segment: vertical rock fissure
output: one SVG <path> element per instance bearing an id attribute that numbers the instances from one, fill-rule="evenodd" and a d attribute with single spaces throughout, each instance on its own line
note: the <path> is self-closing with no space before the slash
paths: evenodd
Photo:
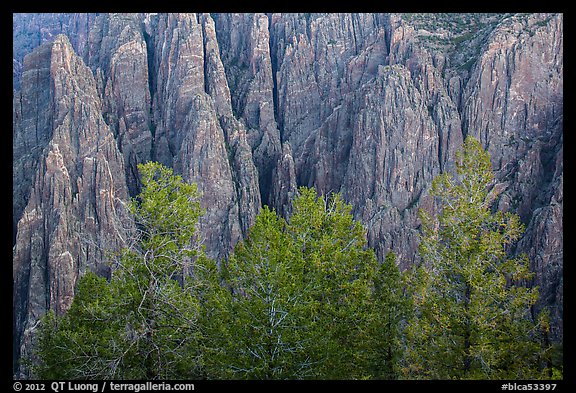
<path id="1" fill-rule="evenodd" d="M 274 33 L 272 23 L 272 14 L 270 13 L 266 16 L 268 16 L 268 44 L 270 48 L 270 63 L 272 67 L 272 104 L 274 107 L 274 120 L 280 132 L 280 140 L 282 140 L 282 133 L 283 126 L 280 122 L 279 110 L 278 105 L 278 81 L 276 77 L 276 73 L 278 70 L 278 61 L 276 57 L 275 44 Z"/>
<path id="2" fill-rule="evenodd" d="M 210 80 L 209 80 L 207 63 L 208 63 L 206 48 L 207 42 L 206 33 L 205 29 L 204 22 L 201 23 L 202 28 L 201 33 L 202 31 L 202 41 L 203 59 L 203 63 L 204 85 L 204 92 L 209 95 L 210 95 L 209 86 Z M 200 20 L 198 20 L 199 25 L 200 24 Z M 199 18 L 198 14 L 197 17 Z"/>
<path id="3" fill-rule="evenodd" d="M 155 91 L 156 93 L 157 82 L 156 77 L 157 73 L 154 65 L 155 63 L 155 56 L 154 43 L 144 24 L 142 24 L 141 29 L 144 40 L 146 52 L 148 72 L 147 74 L 148 82 L 148 88 L 150 96 L 150 100 L 148 122 L 148 128 L 150 131 L 151 136 L 150 147 L 150 157 L 155 157 L 156 151 L 156 140 L 155 136 L 156 132 L 156 123 L 154 113 L 154 103 L 156 98 Z M 137 175 L 135 179 L 138 179 Z"/>
<path id="4" fill-rule="evenodd" d="M 275 44 L 274 33 L 272 23 L 272 13 L 267 13 L 268 19 L 269 41 L 269 51 L 271 60 L 272 82 L 273 84 L 272 89 L 273 109 L 274 119 L 280 133 L 280 138 L 282 141 L 283 133 L 283 126 L 280 121 L 281 119 L 279 115 L 278 98 L 277 73 L 277 58 L 275 48 Z"/>
<path id="5" fill-rule="evenodd" d="M 147 61 L 148 71 L 148 85 L 150 94 L 151 102 L 154 100 L 154 96 L 156 83 L 156 73 L 154 69 L 154 46 L 151 39 L 150 34 L 146 30 L 144 26 L 142 26 L 142 34 L 145 42 L 146 48 Z"/>

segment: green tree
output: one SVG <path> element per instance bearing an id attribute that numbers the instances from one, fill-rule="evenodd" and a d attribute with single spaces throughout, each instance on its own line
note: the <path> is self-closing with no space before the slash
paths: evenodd
<path id="1" fill-rule="evenodd" d="M 352 207 L 344 202 L 339 194 L 333 194 L 329 198 L 319 197 L 314 189 L 301 188 L 299 196 L 293 201 L 293 210 L 289 223 L 289 233 L 305 262 L 302 281 L 310 300 L 307 319 L 312 322 L 308 330 L 312 338 L 309 350 L 315 362 L 314 377 L 322 379 L 363 378 L 370 377 L 367 371 L 369 359 L 368 354 L 372 344 L 369 327 L 374 310 L 373 291 L 373 284 L 378 265 L 374 251 L 367 247 L 365 231 L 361 224 L 353 218 L 351 211 Z"/>
<path id="2" fill-rule="evenodd" d="M 523 227 L 517 215 L 500 211 L 492 212 L 491 205 L 495 196 L 490 191 L 493 175 L 489 156 L 477 140 L 469 136 L 457 156 L 455 178 L 448 173 L 441 174 L 433 181 L 431 194 L 440 204 L 440 214 L 431 215 L 421 209 L 422 233 L 419 251 L 423 264 L 413 272 L 411 283 L 415 312 L 407 331 L 407 347 L 404 371 L 408 377 L 441 379 L 462 378 L 487 379 L 511 378 L 516 379 L 533 378 L 537 376 L 534 367 L 538 346 L 534 338 L 536 327 L 530 316 L 530 308 L 538 298 L 538 290 L 523 285 L 531 276 L 526 257 L 512 258 L 509 254 L 510 248 L 521 236 Z"/>
<path id="3" fill-rule="evenodd" d="M 537 317 L 538 329 L 538 335 L 540 346 L 539 360 L 542 371 L 541 372 L 542 379 L 563 379 L 563 347 L 561 342 L 552 342 L 550 336 L 550 309 L 544 308 L 539 313 Z"/>
<path id="4" fill-rule="evenodd" d="M 351 207 L 343 202 L 339 194 L 335 194 L 328 198 L 318 196 L 314 189 L 301 188 L 293 203 L 293 212 L 287 222 L 265 207 L 258 216 L 246 239 L 238 244 L 222 271 L 225 291 L 213 302 L 216 319 L 224 321 L 218 334 L 209 334 L 220 339 L 220 344 L 214 344 L 211 359 L 218 359 L 220 376 L 236 378 L 299 378 L 368 378 L 372 376 L 372 363 L 382 360 L 372 355 L 375 345 L 379 308 L 382 304 L 375 300 L 374 280 L 379 267 L 373 250 L 366 247 L 365 229 L 350 215 Z M 384 291 L 379 291 L 379 300 L 385 300 Z"/>
<path id="5" fill-rule="evenodd" d="M 219 303 L 220 311 L 213 314 L 211 320 L 221 327 L 219 331 L 215 330 L 209 335 L 214 341 L 209 358 L 214 367 L 211 373 L 221 378 L 274 379 L 303 378 L 310 373 L 309 357 L 306 352 L 306 323 L 302 309 L 307 306 L 306 292 L 302 292 L 302 262 L 286 232 L 286 222 L 265 206 L 258 215 L 245 240 L 237 244 L 232 255 L 222 268 L 226 290 L 220 292 Z"/>
<path id="6" fill-rule="evenodd" d="M 371 357 L 369 365 L 370 377 L 374 379 L 397 379 L 401 378 L 400 363 L 403 353 L 403 347 L 402 338 L 404 334 L 405 323 L 411 312 L 411 299 L 406 294 L 405 280 L 396 263 L 396 255 L 390 250 L 381 264 L 374 280 L 374 307 L 371 338 Z"/>
<path id="7" fill-rule="evenodd" d="M 121 344 L 115 337 L 120 333 L 119 320 L 113 316 L 114 311 L 111 305 L 115 302 L 106 280 L 89 271 L 79 281 L 75 298 L 67 314 L 62 317 L 57 317 L 52 310 L 42 318 L 35 350 L 40 360 L 39 364 L 34 365 L 33 372 L 41 379 L 47 379 L 98 378 L 109 371 L 111 365 L 106 360 L 115 356 L 109 352 L 126 350 L 118 348 Z M 100 356 L 94 356 L 97 350 Z M 113 341 L 114 346 L 108 344 Z"/>
<path id="8" fill-rule="evenodd" d="M 42 320 L 37 349 L 40 361 L 35 370 L 40 378 L 104 378 L 125 379 L 194 378 L 201 375 L 202 363 L 201 344 L 201 330 L 198 325 L 199 301 L 204 285 L 200 278 L 207 262 L 197 239 L 196 225 L 201 212 L 196 184 L 187 184 L 178 176 L 173 175 L 171 170 L 153 162 L 138 165 L 142 182 L 142 192 L 129 206 L 137 224 L 133 236 L 114 267 L 110 282 L 89 273 L 80 278 L 75 298 L 69 312 L 60 317 L 49 314 Z"/>

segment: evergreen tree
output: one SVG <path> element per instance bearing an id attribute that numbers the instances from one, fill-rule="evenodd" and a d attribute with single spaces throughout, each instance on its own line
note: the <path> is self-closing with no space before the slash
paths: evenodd
<path id="1" fill-rule="evenodd" d="M 537 317 L 538 329 L 538 335 L 540 346 L 539 361 L 541 369 L 541 379 L 563 379 L 563 346 L 561 342 L 552 342 L 550 336 L 550 314 L 549 309 L 545 308 L 539 312 Z"/>
<path id="2" fill-rule="evenodd" d="M 423 263 L 413 274 L 411 280 L 415 313 L 407 332 L 407 349 L 404 370 L 408 377 L 440 379 L 462 378 L 485 379 L 521 379 L 537 377 L 535 357 L 539 349 L 535 339 L 535 326 L 530 316 L 530 307 L 537 301 L 538 288 L 528 288 L 523 285 L 532 275 L 528 270 L 526 257 L 513 258 L 509 256 L 510 247 L 520 238 L 523 228 L 517 215 L 500 211 L 492 212 L 491 205 L 494 197 L 490 190 L 493 178 L 489 155 L 473 137 L 467 137 L 457 159 L 456 178 L 445 172 L 433 181 L 431 194 L 440 203 L 441 212 L 432 216 L 421 209 L 422 235 L 419 251 Z"/>
<path id="3" fill-rule="evenodd" d="M 404 334 L 405 322 L 411 313 L 411 299 L 406 293 L 404 276 L 400 271 L 396 263 L 396 255 L 390 250 L 379 268 L 374 281 L 374 307 L 371 340 L 370 378 L 375 379 L 397 379 L 401 377 L 399 365 L 403 354 L 402 338 Z"/>
<path id="4" fill-rule="evenodd" d="M 121 332 L 119 321 L 114 314 L 116 309 L 112 306 L 115 302 L 106 279 L 100 277 L 89 271 L 79 281 L 75 298 L 67 314 L 62 317 L 58 317 L 50 310 L 41 320 L 35 351 L 41 363 L 34 365 L 33 370 L 36 376 L 41 379 L 68 379 L 81 378 L 85 379 L 98 378 L 107 374 L 115 364 L 107 361 L 116 357 L 114 352 L 120 353 L 128 349 L 117 337 Z"/>
<path id="5" fill-rule="evenodd" d="M 337 193 L 330 198 L 319 197 L 313 189 L 301 188 L 298 196 L 293 202 L 293 212 L 288 223 L 265 207 L 258 216 L 246 239 L 237 245 L 233 254 L 223 268 L 224 287 L 229 289 L 213 302 L 215 313 L 227 328 L 220 330 L 221 346 L 215 344 L 212 359 L 219 359 L 221 375 L 234 378 L 293 378 L 370 378 L 369 362 L 375 359 L 369 355 L 374 342 L 376 304 L 374 300 L 374 278 L 377 268 L 377 262 L 373 250 L 367 248 L 363 227 L 350 215 L 351 207 L 345 204 Z"/>
<path id="6" fill-rule="evenodd" d="M 137 224 L 133 236 L 115 264 L 110 281 L 88 272 L 79 281 L 76 295 L 69 311 L 61 317 L 49 312 L 41 321 L 36 352 L 40 362 L 34 369 L 39 378 L 60 379 L 87 378 L 139 379 L 214 378 L 252 379 L 471 378 L 504 378 L 511 379 L 559 377 L 558 350 L 549 343 L 547 315 L 542 313 L 535 324 L 529 312 L 539 293 L 522 285 L 531 278 L 525 257 L 511 258 L 508 252 L 524 230 L 516 214 L 492 212 L 490 186 L 493 180 L 489 157 L 474 138 L 467 138 L 458 158 L 456 178 L 444 173 L 434 180 L 431 193 L 441 206 L 438 215 L 421 212 L 423 234 L 419 250 L 423 262 L 407 279 L 399 271 L 394 253 L 389 253 L 379 266 L 373 250 L 367 247 L 365 232 L 338 193 L 328 197 L 318 196 L 314 189 L 300 188 L 287 222 L 265 206 L 245 239 L 237 244 L 230 258 L 218 265 L 205 257 L 195 229 L 201 213 L 197 189 L 156 162 L 138 166 L 142 176 L 142 192 L 129 206 Z"/>
<path id="7" fill-rule="evenodd" d="M 142 180 L 142 190 L 138 199 L 131 202 L 130 208 L 137 225 L 133 241 L 122 251 L 118 264 L 114 268 L 110 282 L 91 273 L 84 275 L 79 281 L 77 292 L 70 310 L 63 316 L 48 315 L 42 320 L 37 351 L 41 362 L 35 369 L 40 378 L 158 379 L 193 378 L 200 376 L 202 358 L 199 349 L 201 334 L 198 324 L 199 302 L 197 295 L 203 286 L 198 279 L 205 259 L 196 239 L 196 225 L 201 213 L 196 185 L 186 183 L 169 169 L 151 162 L 138 166 Z"/>
<path id="8" fill-rule="evenodd" d="M 303 310 L 307 305 L 307 296 L 302 285 L 302 261 L 286 232 L 286 222 L 265 206 L 258 215 L 245 240 L 236 245 L 233 253 L 223 267 L 223 274 L 226 290 L 222 291 L 215 307 L 219 307 L 210 320 L 220 326 L 209 335 L 215 342 L 209 357 L 214 367 L 212 373 L 222 378 L 259 379 L 286 379 L 303 378 L 310 374 L 310 360 L 307 352 L 306 332 L 307 324 Z"/>
<path id="9" fill-rule="evenodd" d="M 334 194 L 327 198 L 318 196 L 314 189 L 301 188 L 298 196 L 293 203 L 293 211 L 289 221 L 288 232 L 304 262 L 302 284 L 310 302 L 306 310 L 306 320 L 311 321 L 307 331 L 311 338 L 308 350 L 314 361 L 314 378 L 325 379 L 348 379 L 369 378 L 369 353 L 373 343 L 370 326 L 375 311 L 373 295 L 374 281 L 378 265 L 374 251 L 367 247 L 365 231 L 360 223 L 354 219 L 351 213 L 351 206 L 345 203 L 339 194 Z"/>

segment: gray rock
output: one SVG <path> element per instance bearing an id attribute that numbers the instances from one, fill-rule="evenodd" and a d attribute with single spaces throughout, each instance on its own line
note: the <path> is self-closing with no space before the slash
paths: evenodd
<path id="1" fill-rule="evenodd" d="M 13 72 L 15 87 L 13 102 L 13 242 L 15 375 L 26 376 L 27 371 L 16 362 L 29 351 L 35 324 L 49 308 L 61 313 L 69 307 L 77 278 L 88 269 L 106 274 L 104 250 L 122 247 L 125 229 L 131 227 L 122 214 L 123 203 L 138 192 L 137 163 L 152 159 L 169 166 L 189 181 L 198 182 L 206 212 L 199 225 L 209 255 L 221 260 L 247 232 L 263 203 L 289 218 L 291 200 L 300 185 L 313 186 L 321 193 L 341 192 L 367 230 L 368 241 L 381 260 L 389 249 L 396 251 L 402 269 L 418 262 L 419 208 L 432 209 L 435 204 L 427 194 L 433 177 L 442 172 L 454 170 L 454 155 L 468 134 L 478 137 L 489 152 L 496 172 L 494 208 L 519 213 L 527 232 L 512 253 L 527 253 L 542 297 L 535 309 L 551 308 L 553 339 L 563 340 L 563 16 L 554 14 L 148 14 L 15 14 Z"/>
<path id="2" fill-rule="evenodd" d="M 37 74 L 36 80 L 22 79 L 22 91 L 31 96 L 48 97 L 49 104 L 44 108 L 33 105 L 32 110 L 46 120 L 37 132 L 40 152 L 14 160 L 14 173 L 32 177 L 28 198 L 20 203 L 24 208 L 19 218 L 13 251 L 14 307 L 14 348 L 17 356 L 27 356 L 36 322 L 49 309 L 61 314 L 68 309 L 73 299 L 77 278 L 88 269 L 105 274 L 107 269 L 105 253 L 121 246 L 126 237 L 122 211 L 128 197 L 123 157 L 118 149 L 112 132 L 102 117 L 101 104 L 92 72 L 76 54 L 66 36 L 60 35 L 51 43 L 46 43 L 38 49 L 37 55 L 25 62 L 24 74 Z M 34 123 L 25 120 L 25 116 L 15 122 L 14 133 L 15 152 L 20 152 L 23 147 L 17 144 L 28 139 L 27 135 L 35 133 Z M 29 166 L 24 162 L 26 158 L 38 158 L 36 166 Z M 28 113 L 23 102 L 22 114 Z M 47 110 L 51 115 L 42 117 Z"/>

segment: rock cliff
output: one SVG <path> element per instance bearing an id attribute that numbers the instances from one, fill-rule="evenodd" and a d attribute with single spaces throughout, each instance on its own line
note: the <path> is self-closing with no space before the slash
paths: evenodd
<path id="1" fill-rule="evenodd" d="M 562 278 L 563 266 L 563 224 L 563 52 L 562 17 L 557 15 L 515 15 L 505 20 L 491 33 L 463 94 L 466 102 L 462 117 L 464 130 L 480 139 L 491 155 L 499 192 L 498 209 L 517 212 L 528 228 L 516 251 L 529 255 L 532 270 L 537 273 L 533 283 L 540 287 L 541 303 L 549 307 L 555 320 L 560 322 L 553 327 L 553 334 L 562 338 L 563 300 Z"/>
<path id="2" fill-rule="evenodd" d="M 13 189 L 14 375 L 27 375 L 18 359 L 27 356 L 36 321 L 49 309 L 64 313 L 73 298 L 76 279 L 88 269 L 107 275 L 105 251 L 120 248 L 130 223 L 123 213 L 124 203 L 139 191 L 136 164 L 150 160 L 162 162 L 190 181 L 198 183 L 206 213 L 199 224 L 209 256 L 225 258 L 234 244 L 246 234 L 261 206 L 266 203 L 287 216 L 298 185 L 315 186 L 320 193 L 341 192 L 367 230 L 368 241 L 381 259 L 388 250 L 394 250 L 403 269 L 417 262 L 418 209 L 434 203 L 427 196 L 432 179 L 441 172 L 454 170 L 454 154 L 468 133 L 479 138 L 491 154 L 496 176 L 494 191 L 498 193 L 495 208 L 517 212 L 528 229 L 513 253 L 528 253 L 542 297 L 537 309 L 545 305 L 552 309 L 554 339 L 563 339 L 563 15 L 556 14 L 21 14 L 14 14 Z"/>
<path id="3" fill-rule="evenodd" d="M 88 269 L 106 274 L 106 252 L 118 248 L 124 241 L 123 205 L 128 198 L 123 157 L 112 132 L 102 116 L 102 105 L 92 72 L 75 52 L 66 36 L 60 34 L 54 41 L 43 45 L 25 59 L 21 90 L 14 98 L 14 148 L 13 175 L 14 205 L 14 219 L 18 221 L 13 252 L 14 303 L 13 318 L 15 356 L 24 355 L 28 347 L 31 332 L 40 317 L 49 309 L 61 314 L 70 307 L 77 278 Z M 19 353 L 21 345 L 24 353 Z"/>

